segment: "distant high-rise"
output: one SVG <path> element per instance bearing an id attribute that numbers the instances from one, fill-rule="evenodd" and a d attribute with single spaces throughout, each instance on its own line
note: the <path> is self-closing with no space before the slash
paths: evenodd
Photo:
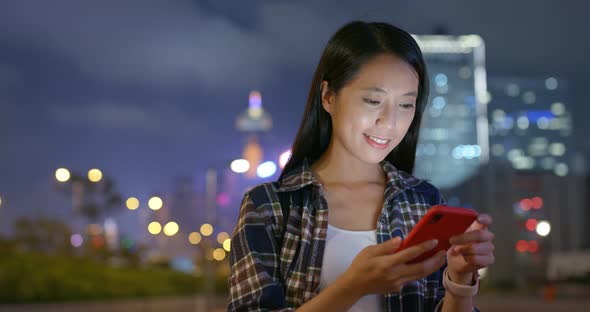
<path id="1" fill-rule="evenodd" d="M 196 191 L 196 187 L 192 177 L 182 176 L 174 179 L 171 191 L 167 197 L 167 206 L 170 210 L 169 219 L 176 222 L 180 225 L 181 230 L 185 231 L 188 229 L 192 230 L 197 229 L 205 220 L 204 196 Z"/>
<path id="2" fill-rule="evenodd" d="M 257 177 L 257 169 L 263 158 L 263 150 L 259 143 L 258 134 L 269 131 L 272 127 L 272 119 L 268 113 L 262 108 L 262 97 L 260 91 L 252 91 L 249 96 L 249 105 L 248 110 L 239 116 L 236 121 L 236 128 L 241 132 L 248 134 L 248 141 L 243 152 L 243 158 L 249 161 L 250 169 L 245 173 L 248 178 L 253 179 Z"/>
<path id="3" fill-rule="evenodd" d="M 458 185 L 476 174 L 481 164 L 486 163 L 489 157 L 488 140 L 488 126 L 486 105 L 487 99 L 485 61 L 485 50 L 483 41 L 478 35 L 467 36 L 416 36 L 424 56 L 430 76 L 430 89 L 429 102 L 423 116 L 421 132 L 416 154 L 416 166 L 414 174 L 418 177 L 428 179 L 439 188 L 448 189 Z"/>
<path id="4" fill-rule="evenodd" d="M 572 119 L 568 106 L 568 94 L 566 82 L 552 77 L 546 78 L 513 78 L 493 77 L 489 79 L 488 89 L 492 98 L 489 104 L 491 156 L 493 161 L 508 164 L 517 170 L 530 171 L 548 171 L 560 176 L 564 176 L 570 173 L 575 156 L 571 145 Z"/>

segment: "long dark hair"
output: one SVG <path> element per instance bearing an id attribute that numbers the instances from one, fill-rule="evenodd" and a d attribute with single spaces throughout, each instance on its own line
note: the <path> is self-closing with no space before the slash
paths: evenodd
<path id="1" fill-rule="evenodd" d="M 416 42 L 410 34 L 403 30 L 389 24 L 377 22 L 369 23 L 357 21 L 345 25 L 337 31 L 329 41 L 323 53 L 313 77 L 303 118 L 292 147 L 292 155 L 281 175 L 280 180 L 288 172 L 301 165 L 306 158 L 311 164 L 321 157 L 328 147 L 332 133 L 332 121 L 330 116 L 324 109 L 321 102 L 321 83 L 327 80 L 329 88 L 337 94 L 357 73 L 362 66 L 377 55 L 385 53 L 396 55 L 413 67 L 419 78 L 419 83 L 415 115 L 407 133 L 400 144 L 385 158 L 397 168 L 411 174 L 414 168 L 415 156 L 422 114 L 426 105 L 428 94 L 428 78 L 422 54 Z"/>

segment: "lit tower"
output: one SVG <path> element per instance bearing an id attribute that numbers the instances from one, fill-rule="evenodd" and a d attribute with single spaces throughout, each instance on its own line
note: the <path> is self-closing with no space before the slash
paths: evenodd
<path id="1" fill-rule="evenodd" d="M 263 151 L 258 141 L 258 134 L 260 133 L 269 131 L 272 127 L 272 120 L 270 116 L 262 107 L 261 93 L 258 91 L 251 91 L 249 97 L 249 106 L 247 111 L 238 116 L 236 123 L 236 127 L 238 130 L 247 134 L 248 140 L 243 152 L 243 158 L 249 161 L 250 166 L 246 176 L 249 178 L 255 178 L 257 168 L 263 159 Z"/>

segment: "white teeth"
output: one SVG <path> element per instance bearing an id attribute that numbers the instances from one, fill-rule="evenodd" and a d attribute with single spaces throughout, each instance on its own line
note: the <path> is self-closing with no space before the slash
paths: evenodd
<path id="1" fill-rule="evenodd" d="M 390 140 L 386 140 L 382 139 L 372 136 L 368 136 L 370 139 L 379 144 L 384 144 L 388 142 Z"/>

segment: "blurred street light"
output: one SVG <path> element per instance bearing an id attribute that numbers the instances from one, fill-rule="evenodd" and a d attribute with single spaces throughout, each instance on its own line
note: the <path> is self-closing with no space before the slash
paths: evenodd
<path id="1" fill-rule="evenodd" d="M 228 252 L 230 251 L 231 241 L 231 239 L 226 239 L 223 243 L 223 248 Z"/>
<path id="2" fill-rule="evenodd" d="M 270 177 L 275 174 L 277 167 L 276 169 L 276 164 L 272 161 L 268 161 L 259 165 L 257 169 L 257 173 L 258 177 L 262 178 L 266 178 Z"/>
<path id="3" fill-rule="evenodd" d="M 152 235 L 156 235 L 160 233 L 162 229 L 162 227 L 159 222 L 153 221 L 155 222 L 151 222 L 148 226 L 148 230 Z"/>
<path id="4" fill-rule="evenodd" d="M 177 223 L 175 222 L 168 222 L 164 227 L 164 234 L 168 236 L 172 236 L 179 232 L 179 227 Z"/>
<path id="5" fill-rule="evenodd" d="M 550 233 L 551 229 L 550 223 L 547 221 L 542 221 L 538 222 L 536 229 L 537 234 L 544 237 L 548 235 Z"/>
<path id="6" fill-rule="evenodd" d="M 190 243 L 194 245 L 196 245 L 200 243 L 202 239 L 201 235 L 200 234 L 196 232 L 193 232 L 189 234 L 189 238 L 188 238 Z"/>
<path id="7" fill-rule="evenodd" d="M 200 231 L 203 236 L 210 236 L 213 232 L 213 226 L 209 224 L 205 223 L 207 224 L 203 224 L 200 228 Z"/>
<path id="8" fill-rule="evenodd" d="M 150 209 L 154 210 L 158 210 L 162 208 L 163 204 L 163 203 L 162 199 L 156 196 L 153 197 L 148 200 L 148 205 Z"/>
<path id="9" fill-rule="evenodd" d="M 62 182 L 67 182 L 70 178 L 71 176 L 70 171 L 64 168 L 60 168 L 56 170 L 55 175 L 57 181 Z"/>
<path id="10" fill-rule="evenodd" d="M 221 261 L 225 259 L 226 255 L 226 254 L 225 250 L 221 248 L 218 248 L 213 251 L 213 258 L 218 261 Z"/>
<path id="11" fill-rule="evenodd" d="M 83 237 L 79 234 L 75 234 L 71 235 L 70 241 L 73 247 L 80 247 L 83 243 Z"/>
<path id="12" fill-rule="evenodd" d="M 236 173 L 244 173 L 249 171 L 250 167 L 250 163 L 245 159 L 239 159 L 232 161 L 230 165 L 231 170 Z"/>
<path id="13" fill-rule="evenodd" d="M 130 210 L 136 210 L 139 206 L 140 204 L 138 199 L 134 197 L 131 197 L 127 199 L 126 203 L 126 207 Z"/>
<path id="14" fill-rule="evenodd" d="M 224 232 L 220 232 L 217 236 L 217 240 L 219 244 L 223 244 L 225 240 L 229 239 L 230 238 L 228 233 Z"/>
<path id="15" fill-rule="evenodd" d="M 103 175 L 101 171 L 97 169 L 92 169 L 88 171 L 88 177 L 89 181 L 94 182 L 98 182 L 102 179 Z"/>

